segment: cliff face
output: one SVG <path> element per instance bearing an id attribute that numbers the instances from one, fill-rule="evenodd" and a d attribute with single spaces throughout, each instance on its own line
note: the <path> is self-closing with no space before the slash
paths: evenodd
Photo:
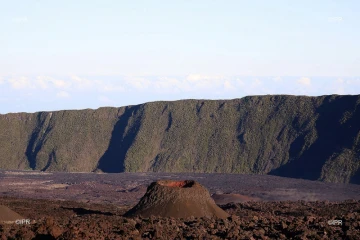
<path id="1" fill-rule="evenodd" d="M 0 169 L 32 169 L 54 171 L 67 171 L 142 172 L 151 171 L 174 172 L 210 172 L 272 174 L 282 176 L 334 182 L 345 182 L 360 183 L 360 96 L 330 96 L 312 97 L 275 95 L 276 96 L 255 96 L 231 100 L 186 100 L 171 102 L 157 102 L 119 108 L 102 108 L 95 110 L 85 110 L 10 114 L 0 115 Z"/>

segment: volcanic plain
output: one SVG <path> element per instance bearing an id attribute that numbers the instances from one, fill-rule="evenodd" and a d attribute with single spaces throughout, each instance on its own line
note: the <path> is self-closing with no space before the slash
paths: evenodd
<path id="1" fill-rule="evenodd" d="M 229 174 L 161 173 L 121 173 L 117 174 L 87 173 L 71 173 L 28 171 L 4 171 L 0 172 L 0 205 L 6 206 L 26 219 L 30 219 L 30 224 L 0 224 L 0 238 L 5 239 L 225 239 L 358 239 L 360 235 L 360 185 L 329 183 L 264 175 Z M 155 180 L 195 180 L 208 189 L 215 202 L 231 216 L 225 219 L 191 218 L 186 219 L 154 217 L 143 218 L 141 217 L 127 218 L 123 216 L 125 212 L 134 207 L 145 193 L 148 186 Z M 330 220 L 341 220 L 343 224 L 331 224 Z"/>

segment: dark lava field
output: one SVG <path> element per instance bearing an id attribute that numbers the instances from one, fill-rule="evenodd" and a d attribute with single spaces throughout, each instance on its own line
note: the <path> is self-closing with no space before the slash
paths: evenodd
<path id="1" fill-rule="evenodd" d="M 0 171 L 0 204 L 8 207 L 25 218 L 31 220 L 31 224 L 0 224 L 0 239 L 360 239 L 360 186 L 351 184 L 338 184 L 262 175 L 208 174 L 123 173 L 119 174 L 67 173 L 26 171 Z M 182 219 L 154 217 L 146 218 L 126 218 L 122 215 L 137 203 L 150 183 L 159 179 L 194 180 L 206 187 L 217 204 L 231 216 L 225 219 L 190 218 Z M 342 220 L 342 225 L 332 225 L 330 220 Z"/>

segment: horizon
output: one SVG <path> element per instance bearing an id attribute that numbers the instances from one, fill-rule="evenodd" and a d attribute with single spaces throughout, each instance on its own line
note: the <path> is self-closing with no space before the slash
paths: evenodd
<path id="1" fill-rule="evenodd" d="M 172 2 L 157 0 L 150 3 L 142 0 L 134 1 L 74 1 L 49 2 L 41 0 L 5 2 L 1 9 L 0 26 L 3 30 L 0 40 L 0 113 L 54 111 L 65 109 L 95 109 L 105 106 L 124 106 L 156 101 L 170 101 L 186 99 L 231 99 L 254 95 L 280 94 L 314 96 L 338 94 L 343 95 L 356 95 L 360 93 L 360 45 L 360 32 L 354 31 L 360 27 L 360 16 L 353 10 L 360 9 L 360 2 L 354 1 L 322 0 L 317 2 L 307 1 L 289 3 L 281 0 L 269 2 L 259 0 L 251 2 L 230 0 L 225 2 L 216 1 Z"/>
<path id="2" fill-rule="evenodd" d="M 234 98 L 223 99 L 223 98 L 216 99 L 200 98 L 195 99 L 195 98 L 178 99 L 170 100 L 158 100 L 143 102 L 135 104 L 116 106 L 105 105 L 97 107 L 91 108 L 92 107 L 87 108 L 67 109 L 43 110 L 41 110 L 30 112 L 26 112 L 22 111 L 18 112 L 14 112 L 0 113 L 0 115 L 12 114 L 23 113 L 29 113 L 29 114 L 33 113 L 48 112 L 69 111 L 96 110 L 100 109 L 101 108 L 121 108 L 125 107 L 141 105 L 150 103 L 165 102 L 169 102 L 186 101 L 190 100 L 201 101 L 228 101 L 246 98 L 247 97 L 254 97 L 275 96 L 283 96 L 304 97 L 309 97 L 314 98 L 318 97 L 335 96 L 353 96 L 360 95 L 360 94 L 327 94 L 315 96 L 305 95 L 280 94 L 266 94 L 262 95 L 247 95 L 242 97 Z"/>
<path id="3" fill-rule="evenodd" d="M 85 78 L 74 75 L 70 76 L 60 76 L 56 78 L 47 76 L 15 77 L 0 78 L 0 114 L 25 112 L 29 113 L 68 110 L 95 109 L 102 107 L 118 107 L 142 104 L 149 102 L 164 101 L 172 101 L 192 99 L 199 100 L 224 100 L 237 99 L 249 96 L 280 95 L 309 96 L 338 95 L 360 95 L 360 77 L 311 77 L 248 77 L 226 76 L 210 76 L 195 74 L 191 74 L 187 76 L 157 77 L 112 76 L 102 77 L 90 76 Z"/>

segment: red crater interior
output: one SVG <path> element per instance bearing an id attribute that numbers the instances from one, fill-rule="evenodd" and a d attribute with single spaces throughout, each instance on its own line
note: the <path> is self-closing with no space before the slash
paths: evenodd
<path id="1" fill-rule="evenodd" d="M 187 180 L 183 181 L 159 181 L 159 184 L 163 186 L 171 187 L 188 188 L 192 187 L 194 185 L 194 181 L 190 180 Z"/>

